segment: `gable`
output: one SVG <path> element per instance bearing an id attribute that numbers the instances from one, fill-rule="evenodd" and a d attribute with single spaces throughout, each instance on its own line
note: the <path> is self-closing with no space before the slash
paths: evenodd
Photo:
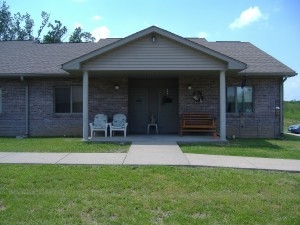
<path id="1" fill-rule="evenodd" d="M 155 42 L 151 41 L 153 36 L 149 34 L 132 42 L 128 43 L 117 48 L 82 62 L 81 67 L 84 70 L 94 71 L 97 70 L 101 71 L 114 70 L 205 70 L 223 70 L 227 68 L 227 64 L 228 63 L 210 55 L 198 51 L 161 35 L 155 34 Z"/>
<path id="2" fill-rule="evenodd" d="M 224 62 L 222 69 L 240 71 L 246 68 L 246 64 L 223 54 L 199 44 L 193 42 L 167 31 L 154 26 L 153 26 L 129 36 L 97 50 L 65 63 L 61 66 L 66 71 L 78 71 L 83 70 L 84 65 L 86 70 L 88 69 L 96 70 L 95 65 L 104 59 L 103 55 L 110 53 L 116 57 L 115 62 L 111 65 L 117 67 L 106 67 L 110 70 L 117 70 L 123 68 L 127 65 L 136 70 L 140 67 L 146 69 L 155 69 L 154 65 L 158 66 L 163 62 L 173 60 L 171 64 L 166 64 L 165 69 L 169 68 L 178 69 L 174 67 L 180 58 L 183 62 L 180 63 L 179 67 L 187 70 L 191 68 L 191 70 L 205 70 L 211 67 L 212 61 L 207 58 L 214 59 L 214 62 L 219 67 L 212 69 L 215 70 L 220 67 L 220 62 Z M 190 55 L 187 59 L 183 53 L 188 50 L 190 54 L 192 50 L 199 53 L 195 59 L 199 61 L 199 55 L 206 56 L 202 65 L 207 63 L 211 64 L 206 67 L 201 67 L 201 65 L 195 68 L 193 66 L 189 67 L 191 62 L 189 59 L 195 60 Z M 159 50 L 159 39 L 161 39 L 162 46 L 167 47 L 163 44 L 169 44 L 168 50 L 172 52 L 170 43 L 176 44 L 174 51 L 175 50 L 179 50 L 179 56 L 174 55 L 166 54 L 163 49 Z M 124 58 L 120 59 L 120 55 L 124 56 L 128 54 L 135 54 L 138 53 L 142 58 L 135 62 L 135 66 Z M 144 42 L 141 46 L 137 45 L 134 47 L 140 47 L 142 50 L 131 48 L 127 47 L 137 42 L 141 43 Z M 145 55 L 149 65 L 140 64 L 142 59 L 145 59 Z M 123 47 L 124 52 L 117 52 Z M 183 50 L 177 46 L 185 47 L 185 50 Z M 164 56 L 162 61 L 157 61 L 162 59 L 161 56 Z M 163 68 L 159 67 L 155 70 L 162 69 Z M 110 62 L 113 59 L 106 59 Z M 154 36 L 156 41 L 152 41 Z M 145 47 L 149 47 L 146 52 Z M 169 43 L 165 41 L 162 40 L 168 40 Z M 171 59 L 167 60 L 169 56 Z M 95 60 L 96 57 L 99 61 Z M 142 54 L 144 50 L 145 54 Z"/>

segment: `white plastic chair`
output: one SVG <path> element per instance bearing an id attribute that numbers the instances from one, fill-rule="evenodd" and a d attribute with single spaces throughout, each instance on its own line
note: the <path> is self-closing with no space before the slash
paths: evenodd
<path id="1" fill-rule="evenodd" d="M 97 114 L 94 118 L 94 122 L 92 123 L 90 123 L 91 137 L 92 139 L 94 135 L 94 132 L 99 131 L 104 131 L 105 135 L 106 138 L 107 136 L 107 129 L 108 125 L 107 121 L 108 123 L 107 115 L 103 114 Z"/>
<path id="2" fill-rule="evenodd" d="M 109 123 L 110 131 L 110 137 L 112 137 L 114 131 L 123 131 L 124 133 L 124 137 L 126 137 L 128 123 L 126 121 L 127 118 L 126 117 L 124 114 L 116 114 L 113 117 L 113 119 L 112 123 Z"/>

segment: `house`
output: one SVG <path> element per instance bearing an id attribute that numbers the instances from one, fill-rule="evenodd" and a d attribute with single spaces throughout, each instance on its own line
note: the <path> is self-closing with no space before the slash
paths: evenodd
<path id="1" fill-rule="evenodd" d="M 209 42 L 202 38 L 184 38 L 157 27 L 153 26 L 124 38 L 111 38 L 101 40 L 97 43 L 72 43 L 42 44 L 30 41 L 14 41 L 0 42 L 0 136 L 15 136 L 19 135 L 40 136 L 77 136 L 82 135 L 84 139 L 88 138 L 89 129 L 88 124 L 97 113 L 106 113 L 110 119 L 116 113 L 126 113 L 129 123 L 128 134 L 145 134 L 150 115 L 155 115 L 159 124 L 159 134 L 177 134 L 179 115 L 183 113 L 210 113 L 215 117 L 220 139 L 224 140 L 228 137 L 265 137 L 272 138 L 281 134 L 283 129 L 283 84 L 287 77 L 295 76 L 296 72 L 250 43 L 234 41 L 224 42 Z"/>

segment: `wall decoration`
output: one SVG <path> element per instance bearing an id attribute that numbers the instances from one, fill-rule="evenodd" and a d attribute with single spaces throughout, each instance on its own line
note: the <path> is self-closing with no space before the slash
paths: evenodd
<path id="1" fill-rule="evenodd" d="M 192 98 L 193 98 L 195 102 L 199 102 L 202 103 L 204 99 L 204 98 L 201 91 L 197 90 L 198 91 L 193 92 Z"/>

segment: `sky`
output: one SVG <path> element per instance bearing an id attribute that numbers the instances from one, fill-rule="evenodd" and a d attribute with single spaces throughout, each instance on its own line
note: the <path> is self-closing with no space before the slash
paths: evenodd
<path id="1" fill-rule="evenodd" d="M 210 41 L 239 41 L 250 42 L 277 59 L 298 73 L 300 72 L 300 0 L 5 0 L 13 14 L 18 12 L 22 14 L 29 13 L 35 22 L 35 34 L 42 22 L 41 12 L 45 11 L 50 14 L 50 22 L 54 23 L 54 20 L 58 20 L 69 29 L 64 41 L 68 41 L 69 36 L 79 25 L 84 31 L 91 32 L 96 39 L 114 37 L 122 38 L 154 25 L 183 37 L 203 37 Z M 300 75 L 286 79 L 284 86 L 284 101 L 300 100 Z M 1 5 L 4 0 L 0 0 Z"/>

